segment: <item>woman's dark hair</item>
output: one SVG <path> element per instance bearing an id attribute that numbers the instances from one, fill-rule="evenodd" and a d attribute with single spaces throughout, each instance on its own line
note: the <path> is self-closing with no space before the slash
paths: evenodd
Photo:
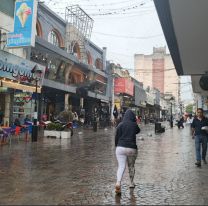
<path id="1" fill-rule="evenodd" d="M 200 110 L 203 114 L 203 109 L 201 108 L 197 108 L 197 112 Z"/>

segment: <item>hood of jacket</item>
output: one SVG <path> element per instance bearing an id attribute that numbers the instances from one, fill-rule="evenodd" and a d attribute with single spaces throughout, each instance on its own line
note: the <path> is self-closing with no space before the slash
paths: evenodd
<path id="1" fill-rule="evenodd" d="M 129 109 L 125 112 L 123 119 L 123 121 L 127 121 L 136 122 L 136 117 L 133 111 Z"/>

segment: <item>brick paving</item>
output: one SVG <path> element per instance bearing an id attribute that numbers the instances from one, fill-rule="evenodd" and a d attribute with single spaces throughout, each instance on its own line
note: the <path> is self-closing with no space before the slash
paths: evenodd
<path id="1" fill-rule="evenodd" d="M 40 138 L 37 143 L 13 142 L 11 147 L 5 145 L 0 148 L 0 205 L 7 205 L 17 204 L 26 205 L 89 205 L 130 205 L 155 205 L 159 204 L 194 205 L 199 205 L 208 204 L 208 165 L 202 165 L 201 169 L 195 167 L 194 141 L 191 139 L 189 126 L 179 130 L 175 127 L 172 129 L 168 128 L 165 133 L 159 135 L 155 135 L 153 126 L 142 126 L 142 133 L 138 135 L 139 154 L 136 162 L 135 189 L 129 189 L 129 179 L 126 171 L 124 177 L 121 196 L 116 196 L 114 192 L 114 186 L 116 179 L 117 162 L 115 157 L 114 138 L 115 129 L 111 128 L 107 130 L 100 129 L 97 133 L 89 130 L 84 130 L 81 135 L 77 130 L 71 139 L 61 139 Z M 144 140 L 140 140 L 143 136 Z"/>

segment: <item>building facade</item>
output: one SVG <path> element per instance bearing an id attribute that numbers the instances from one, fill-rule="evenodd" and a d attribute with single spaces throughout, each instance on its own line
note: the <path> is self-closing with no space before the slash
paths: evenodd
<path id="1" fill-rule="evenodd" d="M 5 46 L 7 33 L 13 31 L 13 26 L 14 22 L 13 18 L 14 8 L 14 1 L 9 1 L 10 7 L 8 7 L 8 2 L 0 6 L 0 16 L 3 20 L 0 24 L 1 32 L 1 49 L 4 49 L 4 52 L 14 53 L 24 60 L 31 63 L 32 66 L 37 65 L 44 70 L 45 75 L 42 84 L 40 95 L 38 95 L 38 108 L 39 120 L 43 116 L 50 120 L 61 111 L 70 107 L 78 113 L 78 115 L 82 115 L 90 117 L 95 110 L 99 112 L 100 118 L 107 118 L 110 111 L 109 106 L 109 92 L 108 75 L 106 71 L 106 48 L 101 49 L 88 39 L 84 38 L 82 39 L 74 37 L 68 32 L 71 25 L 70 23 L 62 19 L 41 2 L 38 3 L 37 16 L 36 32 L 35 47 L 8 49 Z M 11 109 L 6 106 L 13 107 L 11 104 L 8 104 L 15 95 L 14 92 L 18 91 L 17 99 L 24 99 L 28 97 L 27 101 L 31 100 L 31 104 L 34 100 L 33 92 L 36 90 L 30 90 L 30 94 L 24 95 L 26 87 L 17 89 L 13 88 L 11 93 L 4 89 L 5 85 L 4 80 L 4 76 L 1 76 L 1 90 L 0 95 L 5 97 L 1 97 L 1 110 L 3 110 L 5 120 L 10 124 L 14 119 L 11 114 Z M 33 118 L 34 105 L 30 107 L 31 112 L 21 109 L 21 113 L 24 117 L 28 114 Z M 25 103 L 21 103 L 21 107 L 25 107 Z M 21 80 L 16 83 L 21 85 Z M 2 40 L 5 35 L 5 41 Z M 69 43 L 73 44 L 73 48 Z M 85 43 L 83 48 L 83 42 Z"/>
<path id="2" fill-rule="evenodd" d="M 168 93 L 172 94 L 176 99 L 178 101 L 179 79 L 175 70 L 174 67 L 170 54 L 166 53 L 166 47 L 162 47 L 156 48 L 154 46 L 153 50 L 153 54 L 149 55 L 139 54 L 135 54 L 134 59 L 134 68 L 135 70 L 134 75 L 137 80 L 143 83 L 145 87 L 151 86 L 149 87 L 154 88 L 155 88 L 159 90 L 162 94 Z"/>

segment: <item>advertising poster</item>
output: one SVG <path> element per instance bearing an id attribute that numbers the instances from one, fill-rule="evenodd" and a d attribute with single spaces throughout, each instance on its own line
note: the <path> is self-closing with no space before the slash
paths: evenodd
<path id="1" fill-rule="evenodd" d="M 36 28 L 37 8 L 37 0 L 18 0 L 15 2 L 14 21 L 14 32 L 12 32 L 8 34 L 7 43 L 7 47 L 9 48 L 20 47 L 24 47 L 35 46 L 35 34 Z"/>

